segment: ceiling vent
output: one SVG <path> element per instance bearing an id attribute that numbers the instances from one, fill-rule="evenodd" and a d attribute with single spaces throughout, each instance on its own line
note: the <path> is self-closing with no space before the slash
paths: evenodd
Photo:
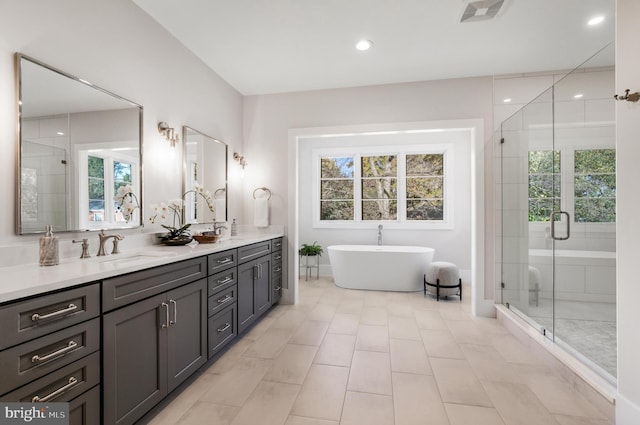
<path id="1" fill-rule="evenodd" d="M 497 15 L 501 8 L 505 0 L 480 0 L 470 2 L 467 4 L 463 12 L 460 22 L 467 22 L 491 19 Z"/>

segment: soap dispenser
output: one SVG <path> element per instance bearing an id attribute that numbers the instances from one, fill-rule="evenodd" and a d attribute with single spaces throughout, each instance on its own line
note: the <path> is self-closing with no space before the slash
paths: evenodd
<path id="1" fill-rule="evenodd" d="M 231 237 L 236 236 L 237 236 L 237 227 L 236 220 L 235 218 L 232 220 L 230 234 Z"/>
<path id="2" fill-rule="evenodd" d="M 51 225 L 47 225 L 46 228 L 45 235 L 40 238 L 39 249 L 39 262 L 40 266 L 47 266 L 58 265 L 59 263 L 58 238 L 53 235 Z"/>

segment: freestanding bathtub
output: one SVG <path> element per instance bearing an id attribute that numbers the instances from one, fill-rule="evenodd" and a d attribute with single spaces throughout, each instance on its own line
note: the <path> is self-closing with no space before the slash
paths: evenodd
<path id="1" fill-rule="evenodd" d="M 329 258 L 335 284 L 340 287 L 350 289 L 382 290 L 389 291 L 402 291 L 406 292 L 423 290 L 423 276 L 434 255 L 434 249 L 429 247 L 409 246 L 345 245 L 334 245 L 328 247 Z"/>

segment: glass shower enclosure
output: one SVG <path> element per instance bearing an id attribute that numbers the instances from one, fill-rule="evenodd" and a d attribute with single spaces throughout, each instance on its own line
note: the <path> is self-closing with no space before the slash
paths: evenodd
<path id="1" fill-rule="evenodd" d="M 616 266 L 615 243 L 616 232 L 615 219 L 616 192 L 615 147 L 614 47 L 611 43 L 579 67 L 559 79 L 550 88 L 502 123 L 500 130 L 501 143 L 502 229 L 502 303 L 545 335 L 613 383 L 616 376 L 616 310 L 615 280 Z"/>

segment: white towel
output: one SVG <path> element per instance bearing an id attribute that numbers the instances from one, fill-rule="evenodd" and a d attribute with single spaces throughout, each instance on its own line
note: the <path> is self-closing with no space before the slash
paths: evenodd
<path id="1" fill-rule="evenodd" d="M 269 224 L 269 209 L 268 198 L 255 198 L 255 204 L 254 225 L 257 227 L 267 227 Z"/>
<path id="2" fill-rule="evenodd" d="M 226 203 L 225 199 L 216 199 L 215 198 L 214 203 L 215 222 L 225 222 L 227 221 L 226 214 Z"/>

